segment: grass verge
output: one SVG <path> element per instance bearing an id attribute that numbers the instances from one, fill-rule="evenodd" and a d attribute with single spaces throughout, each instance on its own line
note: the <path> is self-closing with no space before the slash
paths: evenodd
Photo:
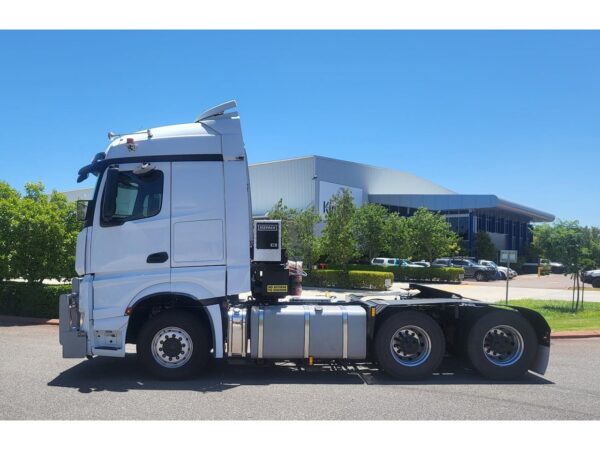
<path id="1" fill-rule="evenodd" d="M 532 299 L 510 300 L 509 305 L 524 307 L 537 311 L 548 321 L 552 331 L 600 330 L 600 303 L 594 303 L 590 302 L 584 304 L 584 309 L 572 313 L 570 301 L 538 300 Z"/>

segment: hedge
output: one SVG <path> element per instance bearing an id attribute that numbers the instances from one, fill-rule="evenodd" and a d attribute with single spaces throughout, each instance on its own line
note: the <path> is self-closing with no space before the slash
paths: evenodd
<path id="1" fill-rule="evenodd" d="M 385 290 L 389 288 L 385 285 L 387 279 L 390 286 L 394 276 L 392 272 L 352 270 L 347 272 L 340 270 L 331 270 L 326 269 L 322 270 L 317 270 L 307 271 L 307 276 L 303 280 L 303 285 L 308 286 L 337 288 L 364 289 Z"/>
<path id="2" fill-rule="evenodd" d="M 33 285 L 23 282 L 0 282 L 0 314 L 30 317 L 45 318 L 58 318 L 59 314 L 59 295 L 71 292 L 71 285 L 49 285 L 37 284 Z"/>
<path id="3" fill-rule="evenodd" d="M 460 275 L 464 273 L 464 269 L 460 268 L 442 267 L 397 267 L 391 266 L 387 267 L 356 264 L 351 264 L 347 266 L 349 270 L 364 270 L 382 272 L 390 272 L 394 274 L 394 281 L 400 282 L 411 281 L 431 281 L 454 282 L 460 282 Z M 331 266 L 331 269 L 338 270 L 341 268 L 336 266 Z"/>

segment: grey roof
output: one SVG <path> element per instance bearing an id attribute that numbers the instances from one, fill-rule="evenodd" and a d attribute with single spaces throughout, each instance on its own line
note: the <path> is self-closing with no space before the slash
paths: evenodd
<path id="1" fill-rule="evenodd" d="M 369 195 L 369 201 L 395 206 L 415 208 L 424 207 L 433 211 L 448 210 L 489 209 L 495 209 L 526 217 L 529 221 L 540 222 L 552 221 L 556 218 L 552 214 L 519 204 L 502 199 L 494 195 L 421 195 L 417 194 L 399 195 L 390 194 L 379 195 Z"/>

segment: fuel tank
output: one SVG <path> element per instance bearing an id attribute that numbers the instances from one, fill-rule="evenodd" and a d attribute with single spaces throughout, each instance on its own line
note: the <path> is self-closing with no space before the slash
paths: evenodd
<path id="1" fill-rule="evenodd" d="M 354 305 L 307 305 L 280 304 L 280 305 L 253 306 L 251 310 L 251 357 L 261 359 L 305 359 L 309 357 L 321 359 L 364 359 L 366 355 L 366 310 L 360 306 Z"/>

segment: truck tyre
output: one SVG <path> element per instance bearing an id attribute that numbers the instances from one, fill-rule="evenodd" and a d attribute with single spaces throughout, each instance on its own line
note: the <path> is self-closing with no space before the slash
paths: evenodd
<path id="1" fill-rule="evenodd" d="M 210 341 L 205 325 L 192 313 L 180 310 L 167 310 L 149 319 L 143 326 L 139 334 L 137 344 L 137 355 L 142 365 L 151 373 L 160 378 L 172 380 L 188 378 L 197 374 L 207 365 L 210 353 Z"/>
<path id="2" fill-rule="evenodd" d="M 477 272 L 476 271 L 475 276 L 476 281 L 482 282 L 483 281 L 487 281 L 487 276 L 482 272 Z"/>
<path id="3" fill-rule="evenodd" d="M 415 311 L 398 312 L 384 321 L 377 333 L 374 342 L 375 355 L 381 368 L 388 374 L 401 379 L 420 379 L 431 375 L 440 364 L 445 353 L 445 341 L 443 333 L 439 325 L 430 317 L 423 313 Z"/>
<path id="4" fill-rule="evenodd" d="M 473 368 L 485 377 L 498 380 L 509 380 L 523 376 L 531 366 L 537 351 L 537 338 L 534 330 L 528 321 L 516 312 L 505 310 L 495 310 L 484 315 L 475 322 L 468 334 L 466 345 L 468 359 Z"/>
<path id="5" fill-rule="evenodd" d="M 594 278 L 592 281 L 592 287 L 595 288 L 600 288 L 600 278 Z"/>

